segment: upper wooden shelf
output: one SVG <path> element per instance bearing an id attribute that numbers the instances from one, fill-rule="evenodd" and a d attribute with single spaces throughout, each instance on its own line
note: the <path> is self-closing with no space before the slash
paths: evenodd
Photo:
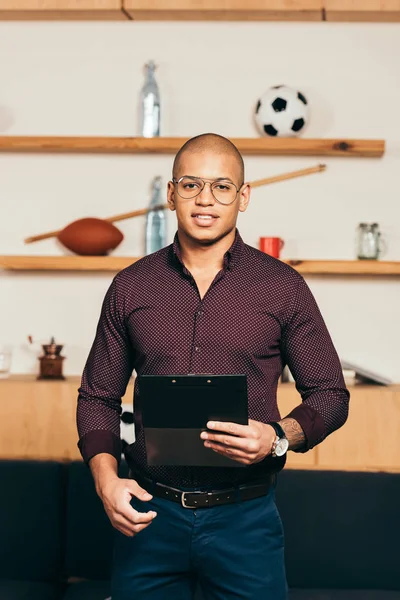
<path id="1" fill-rule="evenodd" d="M 123 5 L 127 14 L 134 20 L 211 20 L 246 21 L 250 20 L 259 21 L 321 21 L 323 17 L 323 0 L 198 0 L 194 2 L 189 0 L 123 0 Z"/>
<path id="2" fill-rule="evenodd" d="M 400 20 L 400 0 L 17 0 L 0 0 L 0 20 L 126 20 L 150 20 L 161 21 L 182 20 L 193 21 L 197 20 L 208 21 L 330 21 L 367 21 L 376 22 Z"/>
<path id="3" fill-rule="evenodd" d="M 399 0 L 195 0 L 135 0 L 122 0 L 125 11 L 133 20 L 182 20 L 275 21 L 322 21 L 327 20 L 350 21 L 400 21 L 400 5 Z"/>
<path id="4" fill-rule="evenodd" d="M 0 136 L 0 152 L 67 153 L 160 153 L 165 154 L 176 153 L 189 137 L 160 137 L 152 138 L 130 137 L 92 137 Z M 229 138 L 244 155 L 293 155 L 316 156 L 336 156 L 381 157 L 385 150 L 385 141 L 377 139 L 341 139 L 274 138 L 261 137 L 257 138 Z"/>
<path id="5" fill-rule="evenodd" d="M 323 4 L 325 9 L 325 19 L 328 21 L 341 21 L 345 22 L 349 21 L 370 22 L 396 22 L 400 21 L 400 4 L 399 0 L 323 0 Z"/>
<path id="6" fill-rule="evenodd" d="M 122 10 L 122 0 L 0 0 L 0 20 L 125 20 L 130 17 Z"/>
<path id="7" fill-rule="evenodd" d="M 95 271 L 116 272 L 125 268 L 139 259 L 139 257 L 132 257 L 108 256 L 104 257 L 94 256 L 22 256 L 2 255 L 0 259 L 0 269 L 24 271 L 30 270 L 43 271 Z M 283 262 L 291 266 L 300 273 L 306 275 L 345 275 L 360 276 L 364 275 L 379 276 L 400 276 L 400 261 L 360 260 L 345 261 L 339 260 L 316 260 L 282 259 Z"/>

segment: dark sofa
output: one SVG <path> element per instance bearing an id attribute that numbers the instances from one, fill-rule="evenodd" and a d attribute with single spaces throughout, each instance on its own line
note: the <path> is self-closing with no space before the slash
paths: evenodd
<path id="1" fill-rule="evenodd" d="M 400 474 L 366 473 L 291 470 L 287 469 L 280 474 L 277 490 L 277 502 L 285 528 L 287 575 L 291 591 L 291 600 L 400 600 Z M 104 600 L 110 594 L 108 582 L 112 549 L 112 527 L 95 492 L 90 470 L 81 462 L 68 463 L 2 460 L 0 467 L 0 600 Z M 123 460 L 119 475 L 126 477 L 127 467 Z"/>

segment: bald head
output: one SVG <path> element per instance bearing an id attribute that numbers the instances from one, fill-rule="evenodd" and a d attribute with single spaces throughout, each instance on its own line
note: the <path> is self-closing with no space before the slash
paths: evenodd
<path id="1" fill-rule="evenodd" d="M 215 133 L 207 133 L 199 135 L 188 140 L 179 150 L 175 157 L 173 165 L 173 177 L 178 178 L 184 174 L 180 170 L 182 159 L 186 153 L 200 153 L 210 152 L 227 156 L 231 156 L 236 163 L 238 176 L 240 186 L 244 180 L 244 164 L 243 159 L 239 151 L 233 143 L 228 139 Z"/>

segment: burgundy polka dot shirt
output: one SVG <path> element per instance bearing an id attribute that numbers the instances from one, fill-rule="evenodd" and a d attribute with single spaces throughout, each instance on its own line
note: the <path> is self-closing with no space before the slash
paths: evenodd
<path id="1" fill-rule="evenodd" d="M 78 446 L 86 464 L 97 453 L 111 453 L 120 463 L 121 455 L 120 425 L 121 401 L 132 373 L 162 375 L 196 373 L 230 374 L 246 373 L 248 384 L 249 418 L 263 422 L 280 419 L 276 398 L 277 386 L 283 367 L 287 364 L 296 382 L 300 404 L 288 415 L 299 421 L 307 440 L 305 452 L 346 422 L 350 394 L 345 385 L 338 356 L 316 302 L 303 277 L 289 265 L 246 244 L 237 230 L 234 242 L 224 256 L 223 267 L 201 300 L 194 278 L 181 261 L 178 233 L 171 245 L 142 258 L 116 275 L 105 296 L 95 338 L 85 366 L 79 391 L 77 410 Z M 286 460 L 269 457 L 259 463 L 246 467 L 207 467 L 147 466 L 143 431 L 136 425 L 136 441 L 126 448 L 125 457 L 132 472 L 150 477 L 168 485 L 185 487 L 239 483 L 262 477 L 267 473 L 282 469 Z M 137 378 L 133 390 L 137 394 Z"/>

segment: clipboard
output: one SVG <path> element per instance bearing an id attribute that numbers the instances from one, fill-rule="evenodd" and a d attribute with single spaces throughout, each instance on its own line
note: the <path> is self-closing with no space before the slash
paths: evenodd
<path id="1" fill-rule="evenodd" d="M 243 374 L 216 375 L 212 374 L 189 374 L 185 375 L 138 375 L 138 393 L 135 399 L 135 420 L 143 426 L 148 465 L 153 466 L 164 465 L 221 467 L 241 467 L 245 465 L 234 460 L 223 456 L 204 446 L 204 441 L 200 437 L 201 432 L 207 430 L 206 423 L 212 420 L 248 425 L 248 407 L 247 376 Z"/>

